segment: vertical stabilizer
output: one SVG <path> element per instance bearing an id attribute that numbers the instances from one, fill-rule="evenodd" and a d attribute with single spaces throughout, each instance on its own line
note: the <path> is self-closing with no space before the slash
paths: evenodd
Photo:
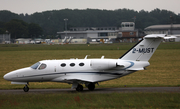
<path id="1" fill-rule="evenodd" d="M 163 34 L 151 34 L 153 35 L 148 35 L 146 36 L 139 42 L 127 52 L 122 56 L 121 55 L 120 59 L 125 60 L 141 61 L 148 61 L 154 53 L 157 48 L 163 39 L 167 39 L 172 38 L 170 37 L 164 37 L 167 35 Z M 175 37 L 171 37 L 173 38 L 175 38 Z"/>

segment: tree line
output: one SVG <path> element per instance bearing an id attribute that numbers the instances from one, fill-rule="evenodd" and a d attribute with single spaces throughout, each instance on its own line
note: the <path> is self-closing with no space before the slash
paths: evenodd
<path id="1" fill-rule="evenodd" d="M 0 22 L 0 34 L 11 34 L 11 38 L 13 39 L 20 38 L 36 38 L 42 35 L 43 31 L 41 27 L 37 24 L 33 23 L 27 23 L 22 20 L 17 19 L 13 19 L 8 22 L 4 23 L 5 22 Z"/>
<path id="2" fill-rule="evenodd" d="M 166 10 L 155 9 L 149 12 L 147 11 L 142 10 L 138 12 L 138 11 L 127 9 L 107 10 L 91 9 L 87 9 L 81 10 L 77 9 L 71 10 L 73 9 L 64 9 L 62 10 L 54 10 L 50 11 L 38 12 L 35 13 L 30 15 L 26 14 L 16 14 L 9 11 L 0 11 L 0 31 L 2 31 L 3 24 L 5 28 L 9 33 L 10 31 L 14 38 L 15 37 L 20 37 L 20 30 L 25 32 L 22 34 L 21 32 L 21 37 L 40 37 L 38 36 L 44 37 L 51 36 L 55 37 L 57 32 L 60 31 L 64 31 L 65 29 L 65 23 L 64 18 L 68 19 L 67 24 L 68 29 L 71 27 L 103 27 L 114 26 L 119 27 L 121 26 L 121 22 L 135 22 L 136 26 L 137 29 L 141 29 L 142 30 L 148 26 L 152 25 L 165 24 L 176 23 L 180 23 L 180 16 L 179 16 L 174 13 L 170 11 Z M 16 34 L 12 32 L 13 31 L 9 29 L 13 27 L 13 25 L 8 24 L 16 21 L 20 22 L 21 26 L 15 29 L 18 29 L 16 30 L 12 30 L 17 32 Z M 37 33 L 33 33 L 32 29 L 35 28 L 38 30 Z M 29 25 L 34 26 L 30 31 L 29 29 L 30 29 Z M 7 26 L 11 26 L 9 27 L 7 29 Z"/>

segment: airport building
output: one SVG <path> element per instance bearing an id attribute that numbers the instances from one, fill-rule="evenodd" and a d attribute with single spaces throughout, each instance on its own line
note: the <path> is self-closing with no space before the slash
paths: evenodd
<path id="1" fill-rule="evenodd" d="M 119 28 L 119 33 L 116 39 L 117 40 L 119 40 L 121 42 L 136 42 L 140 39 L 139 38 L 143 37 L 139 32 L 139 30 L 137 29 L 135 29 L 135 23 L 133 22 L 122 22 L 121 24 L 121 28 Z"/>
<path id="2" fill-rule="evenodd" d="M 180 42 L 180 24 L 168 24 L 166 25 L 153 25 L 148 27 L 144 29 L 145 34 L 161 34 L 174 35 L 178 37 L 174 40 L 177 42 Z"/>
<path id="3" fill-rule="evenodd" d="M 118 34 L 119 29 L 116 27 L 74 27 L 69 29 L 71 30 L 69 31 L 58 32 L 56 33 L 61 35 L 61 39 L 64 39 L 64 43 L 67 38 L 68 41 L 66 42 L 70 42 L 73 43 L 74 41 L 75 39 L 77 44 L 78 43 L 80 40 L 84 39 L 85 43 L 88 42 L 92 42 L 92 41 L 96 42 L 96 40 L 98 41 L 99 39 L 103 39 L 108 40 L 112 38 L 116 38 Z M 78 40 L 79 38 L 79 41 Z"/>
<path id="4" fill-rule="evenodd" d="M 138 31 L 139 30 L 135 29 L 135 23 L 133 22 L 122 22 L 121 25 L 121 27 L 74 27 L 70 28 L 70 31 L 57 32 L 61 37 L 63 43 L 67 42 L 70 43 L 76 43 L 80 42 L 77 40 L 81 40 L 84 39 L 84 41 L 88 43 L 99 42 L 105 43 L 122 42 L 133 42 L 138 41 L 139 36 Z M 74 41 L 75 40 L 77 41 Z"/>
<path id="5" fill-rule="evenodd" d="M 6 44 L 7 42 L 7 44 L 11 43 L 11 35 L 9 34 L 0 34 L 0 43 Z"/>

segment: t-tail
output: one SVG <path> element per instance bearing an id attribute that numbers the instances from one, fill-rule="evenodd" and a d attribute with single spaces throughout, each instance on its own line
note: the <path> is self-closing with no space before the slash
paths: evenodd
<path id="1" fill-rule="evenodd" d="M 147 35 L 140 41 L 128 51 L 122 56 L 118 59 L 125 60 L 141 61 L 148 61 L 154 53 L 157 48 L 163 39 L 167 39 L 176 38 L 175 36 L 168 37 L 167 38 L 165 34 L 150 34 L 152 35 Z"/>

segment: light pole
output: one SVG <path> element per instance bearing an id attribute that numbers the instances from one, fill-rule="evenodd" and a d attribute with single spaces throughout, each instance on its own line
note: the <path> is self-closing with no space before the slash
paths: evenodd
<path id="1" fill-rule="evenodd" d="M 134 28 L 135 30 L 135 25 L 136 17 L 135 15 L 132 19 L 134 20 Z"/>
<path id="2" fill-rule="evenodd" d="M 173 16 L 170 16 L 171 24 L 170 31 L 170 35 L 174 34 L 172 33 L 173 25 L 173 19 L 174 21 Z"/>
<path id="3" fill-rule="evenodd" d="M 64 19 L 65 23 L 65 29 L 66 33 L 65 31 L 67 37 L 67 23 L 68 19 L 66 18 Z"/>
<path id="4" fill-rule="evenodd" d="M 134 20 L 134 24 L 135 23 L 136 17 L 135 15 L 132 19 Z"/>

